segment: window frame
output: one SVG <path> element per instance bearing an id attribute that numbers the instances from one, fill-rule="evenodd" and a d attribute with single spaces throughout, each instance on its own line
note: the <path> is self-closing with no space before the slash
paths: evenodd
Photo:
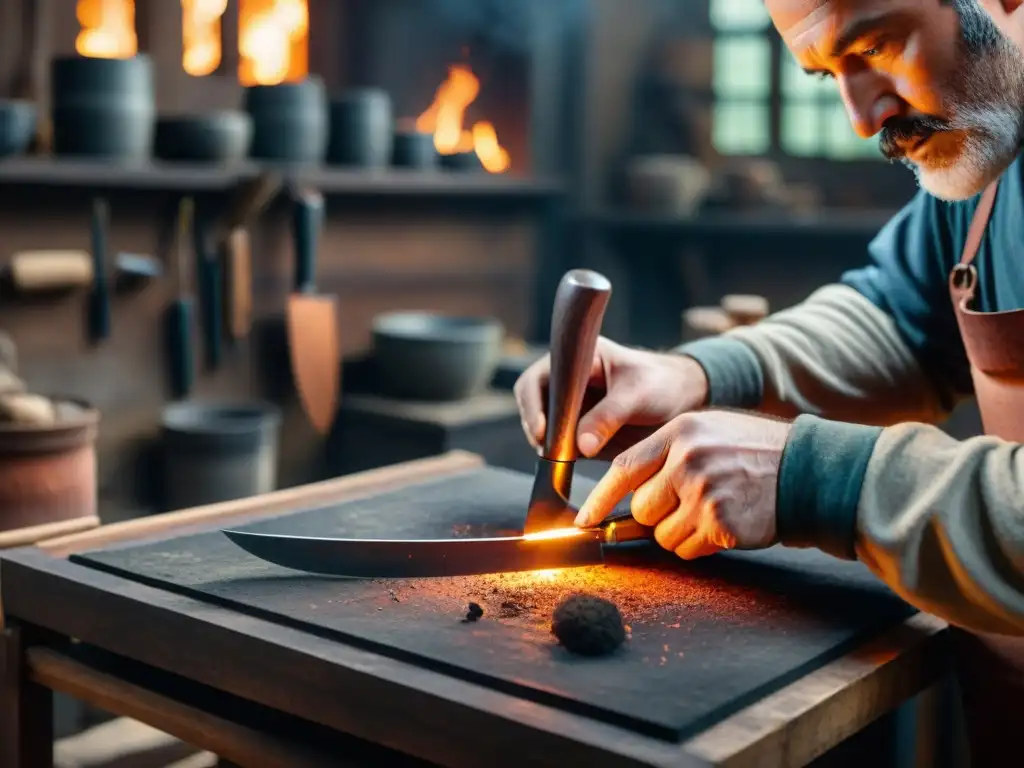
<path id="1" fill-rule="evenodd" d="M 784 78 L 784 58 L 790 55 L 778 33 L 770 23 L 764 26 L 754 23 L 724 29 L 718 26 L 709 18 L 713 49 L 722 39 L 757 36 L 767 42 L 768 56 L 768 92 L 764 97 L 720 96 L 712 84 L 713 113 L 721 103 L 763 103 L 767 105 L 767 146 L 763 152 L 735 153 L 718 150 L 723 157 L 735 158 L 752 157 L 766 157 L 781 163 L 818 163 L 841 164 L 844 168 L 856 164 L 875 166 L 885 162 L 885 158 L 879 154 L 852 152 L 845 154 L 830 149 L 827 137 L 830 106 L 841 102 L 823 92 L 796 96 L 786 93 Z M 792 152 L 784 138 L 785 113 L 788 106 L 805 105 L 816 107 L 822 139 L 816 152 L 810 153 Z M 715 127 L 712 123 L 712 140 L 714 145 Z"/>

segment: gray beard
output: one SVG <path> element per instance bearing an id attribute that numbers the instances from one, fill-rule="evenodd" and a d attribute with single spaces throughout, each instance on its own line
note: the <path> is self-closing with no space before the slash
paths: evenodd
<path id="1" fill-rule="evenodd" d="M 940 165 L 918 167 L 905 158 L 901 161 L 912 169 L 920 186 L 938 198 L 949 201 L 969 199 L 998 177 L 1014 161 L 1024 141 L 1024 53 L 1001 34 L 975 0 L 953 0 L 961 16 L 963 32 L 962 59 L 964 66 L 959 68 L 956 82 L 948 84 L 948 92 L 952 94 L 946 109 L 952 116 L 948 121 L 950 129 L 964 131 L 965 139 L 960 155 Z"/>

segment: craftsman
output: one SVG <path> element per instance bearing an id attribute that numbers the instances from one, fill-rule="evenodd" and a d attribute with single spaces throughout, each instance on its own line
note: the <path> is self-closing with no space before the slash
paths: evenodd
<path id="1" fill-rule="evenodd" d="M 836 80 L 855 130 L 865 138 L 879 134 L 882 152 L 912 168 L 922 189 L 871 243 L 869 264 L 760 323 L 686 345 L 670 355 L 634 350 L 600 339 L 591 381 L 605 396 L 580 419 L 577 447 L 584 456 L 615 459 L 577 517 L 578 525 L 596 524 L 632 491 L 632 513 L 643 523 L 655 525 L 658 543 L 687 560 L 730 548 L 760 548 L 776 544 L 818 548 L 839 558 L 859 559 L 910 603 L 977 634 L 953 631 L 969 720 L 975 767 L 1004 764 L 1024 700 L 1024 381 L 1024 160 L 1019 157 L 1024 129 L 1024 54 L 1010 40 L 1024 40 L 1023 0 L 765 0 L 777 30 L 804 70 Z M 535 445 L 543 434 L 546 358 L 528 369 L 515 386 L 525 431 Z M 972 394 L 978 400 L 986 435 L 958 442 L 934 426 Z M 618 452 L 644 430 L 649 436 Z"/>

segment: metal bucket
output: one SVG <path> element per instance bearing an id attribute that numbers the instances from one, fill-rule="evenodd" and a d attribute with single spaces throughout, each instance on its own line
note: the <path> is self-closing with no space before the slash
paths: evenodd
<path id="1" fill-rule="evenodd" d="M 187 402 L 168 406 L 162 416 L 163 478 L 163 509 L 172 510 L 198 506 L 270 492 L 276 488 L 278 439 L 281 418 L 278 409 L 266 403 L 209 403 Z"/>
<path id="2" fill-rule="evenodd" d="M 77 56 L 57 57 L 52 62 L 51 110 L 54 153 L 59 156 L 99 157 L 136 161 L 146 160 L 151 156 L 156 116 L 152 60 L 143 53 L 127 59 L 102 59 Z"/>
<path id="3" fill-rule="evenodd" d="M 244 96 L 244 109 L 252 117 L 253 129 L 250 155 L 253 159 L 307 164 L 317 164 L 323 161 L 327 150 L 329 135 L 329 119 L 326 89 L 321 79 L 312 76 L 300 82 L 253 86 L 246 88 Z"/>

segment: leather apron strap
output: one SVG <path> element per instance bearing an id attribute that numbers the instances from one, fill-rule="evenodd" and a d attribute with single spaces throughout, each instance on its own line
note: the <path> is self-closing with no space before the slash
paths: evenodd
<path id="1" fill-rule="evenodd" d="M 987 186 L 982 194 L 972 219 L 959 263 L 951 271 L 949 279 L 949 288 L 955 309 L 966 309 L 974 297 L 977 275 L 973 262 L 978 252 L 990 219 L 999 186 L 999 177 Z"/>

